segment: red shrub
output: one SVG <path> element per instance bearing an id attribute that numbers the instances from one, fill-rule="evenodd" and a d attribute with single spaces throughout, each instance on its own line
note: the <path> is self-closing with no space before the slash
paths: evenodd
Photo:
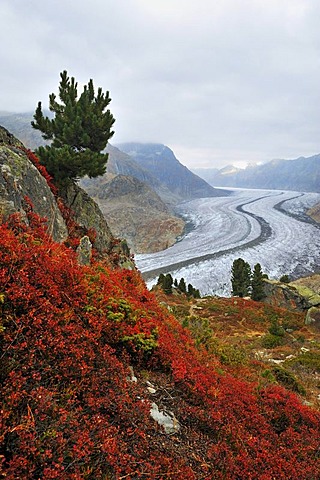
<path id="1" fill-rule="evenodd" d="M 2 401 L 0 434 L 3 478 L 7 480 L 26 479 L 177 479 L 306 479 L 320 478 L 319 455 L 320 422 L 319 414 L 301 405 L 295 396 L 278 387 L 258 392 L 255 386 L 235 379 L 229 375 L 219 375 L 209 357 L 196 349 L 188 333 L 156 302 L 155 297 L 146 289 L 138 271 L 112 270 L 101 264 L 80 268 L 73 251 L 50 240 L 35 216 L 32 228 L 20 224 L 14 216 L 9 223 L 0 225 L 0 306 L 2 310 L 0 339 Z M 175 414 L 181 425 L 181 430 L 174 437 L 166 436 L 150 417 L 146 391 L 142 382 L 135 383 L 127 380 L 129 362 L 150 372 L 165 374 L 179 400 L 175 404 Z"/>

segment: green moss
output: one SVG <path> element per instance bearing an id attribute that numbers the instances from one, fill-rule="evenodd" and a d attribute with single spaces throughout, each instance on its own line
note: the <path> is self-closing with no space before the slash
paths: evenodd
<path id="1" fill-rule="evenodd" d="M 293 284 L 294 288 L 297 290 L 298 294 L 304 298 L 312 305 L 316 305 L 320 304 L 320 295 L 315 292 L 311 289 L 303 285 Z"/>
<path id="2" fill-rule="evenodd" d="M 182 325 L 190 330 L 191 334 L 194 339 L 197 346 L 203 345 L 207 348 L 211 345 L 210 341 L 213 336 L 213 332 L 210 326 L 210 323 L 208 319 L 192 315 L 187 317 L 183 320 Z"/>
<path id="3" fill-rule="evenodd" d="M 247 355 L 245 351 L 241 348 L 237 346 L 229 344 L 223 344 L 218 347 L 216 352 L 222 364 L 227 365 L 244 365 L 247 361 Z"/>
<path id="4" fill-rule="evenodd" d="M 14 177 L 22 177 L 25 171 L 28 160 L 27 159 L 23 154 L 19 155 L 9 148 L 5 146 L 1 146 L 0 149 L 1 153 L 3 151 L 7 158 L 6 164 L 10 167 L 11 173 Z"/>
<path id="5" fill-rule="evenodd" d="M 217 304 L 211 304 L 206 308 L 211 312 L 220 312 L 222 309 L 221 305 Z"/>
<path id="6" fill-rule="evenodd" d="M 271 325 L 268 330 L 271 335 L 282 337 L 285 335 L 285 331 L 283 327 L 279 323 L 277 319 L 273 319 L 271 323 Z"/>

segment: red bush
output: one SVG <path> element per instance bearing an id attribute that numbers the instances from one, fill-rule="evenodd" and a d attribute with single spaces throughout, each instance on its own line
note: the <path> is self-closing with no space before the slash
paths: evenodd
<path id="1" fill-rule="evenodd" d="M 152 293 L 148 292 L 138 272 L 125 270 L 111 270 L 99 262 L 91 267 L 80 267 L 72 250 L 54 243 L 43 230 L 42 223 L 35 216 L 32 228 L 21 225 L 15 217 L 0 227 L 0 305 L 1 309 L 0 340 L 2 400 L 0 438 L 1 443 L 2 477 L 7 480 L 24 479 L 192 479 L 315 479 L 320 477 L 319 456 L 320 421 L 319 414 L 301 405 L 294 395 L 278 387 L 260 391 L 255 386 L 235 379 L 229 375 L 219 375 L 207 354 L 196 349 L 188 333 L 156 301 Z M 150 408 L 143 382 L 129 382 L 129 363 L 152 374 L 164 375 L 178 398 L 175 404 L 175 413 L 182 430 L 172 437 L 165 435 L 149 415 Z"/>

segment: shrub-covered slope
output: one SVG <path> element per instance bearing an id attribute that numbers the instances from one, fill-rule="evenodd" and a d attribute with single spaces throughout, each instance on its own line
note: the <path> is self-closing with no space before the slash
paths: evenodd
<path id="1" fill-rule="evenodd" d="M 168 311 L 157 303 L 155 296 L 146 289 L 138 271 L 112 270 L 101 263 L 80 267 L 72 250 L 55 243 L 44 231 L 38 218 L 31 215 L 29 227 L 19 223 L 16 216 L 0 226 L 1 386 L 2 398 L 0 431 L 1 455 L 0 478 L 10 480 L 19 479 L 106 479 L 195 479 L 319 479 L 320 413 L 303 406 L 295 395 L 277 386 L 263 387 L 242 381 L 223 370 L 216 356 L 196 348 L 191 336 Z M 149 415 L 152 402 L 156 403 L 160 410 L 170 411 L 176 425 L 169 434 Z"/>

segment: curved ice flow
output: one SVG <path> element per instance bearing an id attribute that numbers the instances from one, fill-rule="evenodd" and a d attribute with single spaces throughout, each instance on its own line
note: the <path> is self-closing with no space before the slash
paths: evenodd
<path id="1" fill-rule="evenodd" d="M 184 277 L 187 283 L 191 283 L 204 294 L 230 295 L 230 273 L 233 260 L 240 256 L 253 265 L 259 262 L 266 273 L 272 278 L 278 278 L 283 274 L 307 274 L 319 260 L 320 252 L 320 231 L 315 225 L 309 224 L 288 216 L 273 207 L 283 201 L 282 208 L 295 216 L 300 215 L 304 208 L 320 201 L 320 195 L 313 193 L 288 192 L 265 190 L 234 190 L 232 196 L 224 197 L 199 199 L 179 205 L 179 213 L 194 225 L 194 229 L 169 249 L 153 254 L 136 256 L 137 266 L 148 279 L 158 276 L 160 271 L 169 272 L 176 278 Z"/>

